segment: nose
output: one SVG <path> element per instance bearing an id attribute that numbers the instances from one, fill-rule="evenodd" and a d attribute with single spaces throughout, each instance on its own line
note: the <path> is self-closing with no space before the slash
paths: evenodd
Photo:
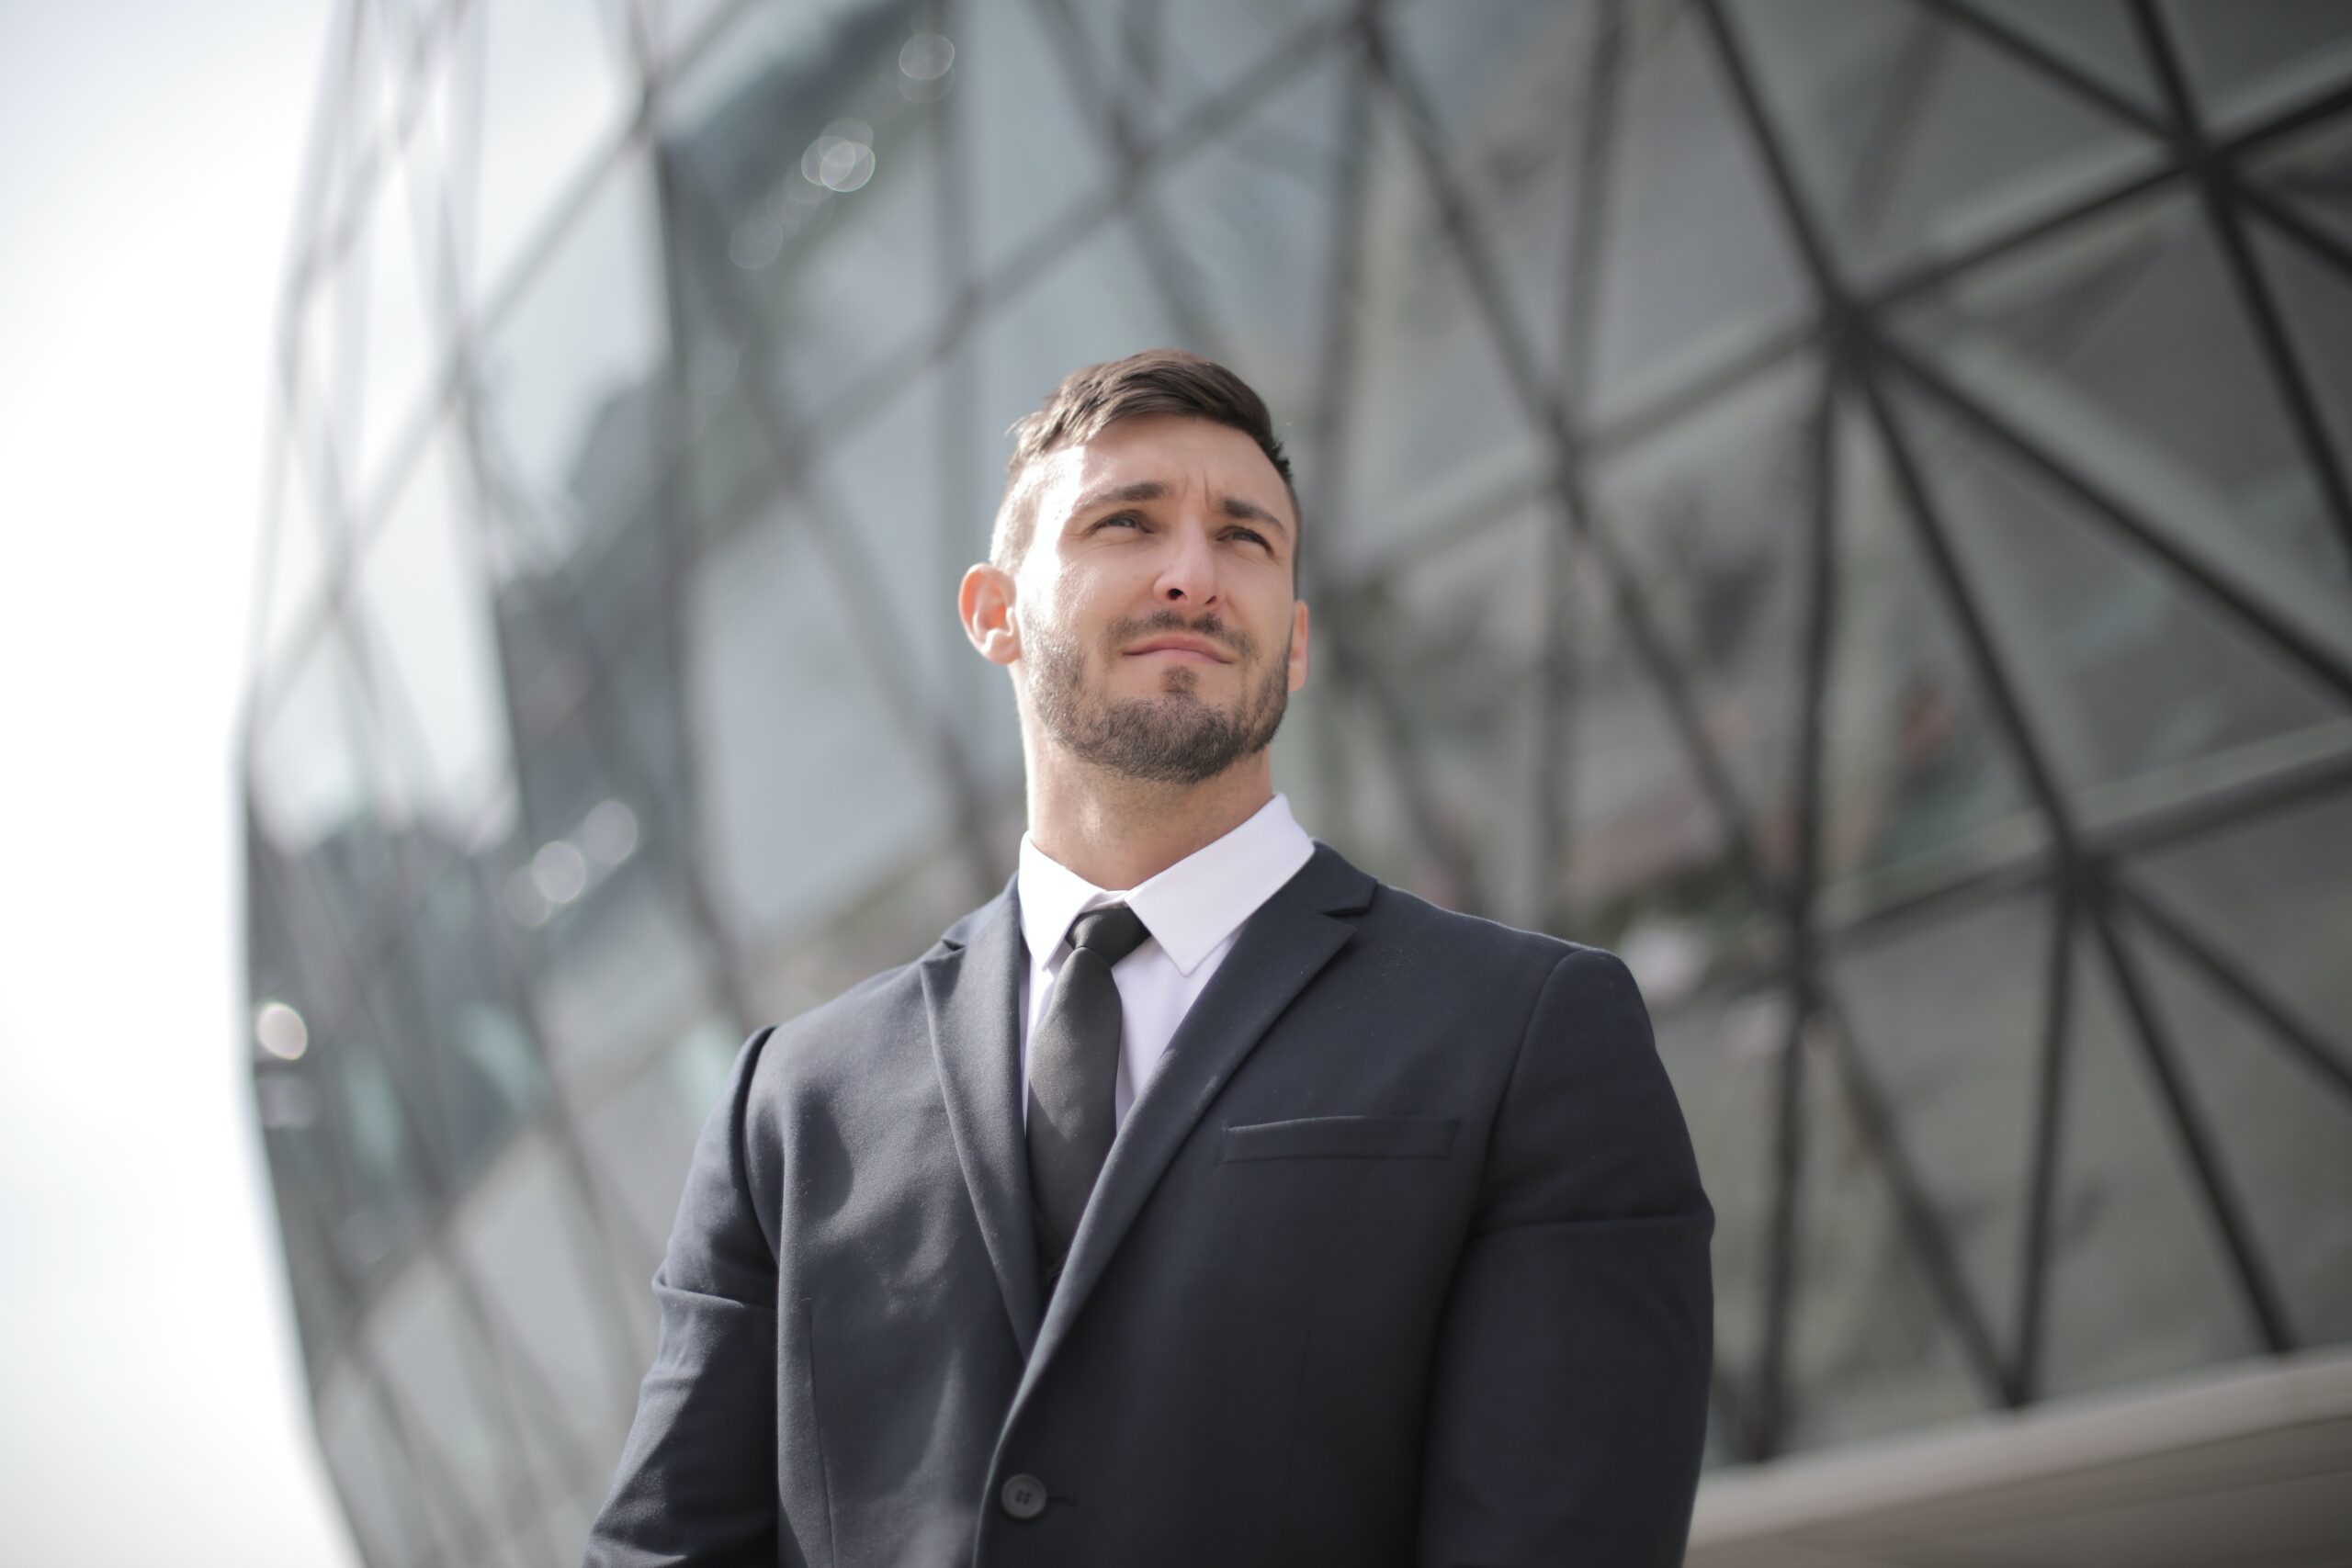
<path id="1" fill-rule="evenodd" d="M 1169 549 L 1161 561 L 1154 587 L 1154 599 L 1164 605 L 1210 609 L 1220 602 L 1216 554 L 1206 525 L 1189 521 L 1170 531 Z"/>

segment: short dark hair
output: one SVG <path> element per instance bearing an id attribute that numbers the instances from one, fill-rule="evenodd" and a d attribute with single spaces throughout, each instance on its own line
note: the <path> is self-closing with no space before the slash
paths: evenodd
<path id="1" fill-rule="evenodd" d="M 992 529 L 989 559 L 1008 570 L 1018 565 L 1033 539 L 1035 519 L 1035 498 L 1021 488 L 1025 472 L 1038 458 L 1058 448 L 1089 441 L 1118 420 L 1147 415 L 1182 415 L 1226 425 L 1251 437 L 1283 479 L 1295 520 L 1300 510 L 1291 467 L 1263 400 L 1239 376 L 1218 363 L 1180 349 L 1156 348 L 1071 372 L 1037 409 L 1009 427 L 1015 444 L 1007 466 L 1007 482 Z"/>

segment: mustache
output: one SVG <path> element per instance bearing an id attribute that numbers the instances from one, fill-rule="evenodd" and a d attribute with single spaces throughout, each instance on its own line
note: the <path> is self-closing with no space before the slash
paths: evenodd
<path id="1" fill-rule="evenodd" d="M 1196 636 L 1226 649 L 1244 661 L 1256 658 L 1257 641 L 1245 631 L 1228 626 L 1213 614 L 1196 622 L 1171 609 L 1163 609 L 1149 615 L 1114 622 L 1106 635 L 1114 651 L 1133 641 L 1155 635 L 1180 634 Z"/>

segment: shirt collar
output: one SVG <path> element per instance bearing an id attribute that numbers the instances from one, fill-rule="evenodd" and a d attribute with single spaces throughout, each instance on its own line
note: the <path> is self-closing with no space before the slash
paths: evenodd
<path id="1" fill-rule="evenodd" d="M 1057 950 L 1076 917 L 1091 908 L 1123 902 L 1132 908 L 1182 974 L 1188 976 L 1313 856 L 1313 841 L 1294 818 L 1285 796 L 1276 793 L 1251 818 L 1128 891 L 1102 890 L 1046 855 L 1024 832 L 1019 850 L 1018 895 L 1023 937 L 1035 962 Z"/>

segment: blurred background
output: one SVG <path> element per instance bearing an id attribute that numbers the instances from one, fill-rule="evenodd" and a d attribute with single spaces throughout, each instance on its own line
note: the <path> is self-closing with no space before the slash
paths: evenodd
<path id="1" fill-rule="evenodd" d="M 1453 906 L 1619 950 L 1640 978 L 1718 1211 L 1716 1393 L 1694 1563 L 2352 1562 L 2352 8 L 2323 0 L 351 0 L 308 13 L 275 90 L 303 101 L 272 162 L 270 323 L 232 353 L 267 370 L 248 451 L 265 453 L 234 729 L 236 1050 L 264 1169 L 254 1290 L 291 1300 L 288 1473 L 317 1462 L 367 1565 L 570 1564 L 606 1486 L 657 1327 L 649 1285 L 695 1134 L 742 1036 L 915 953 L 1012 873 L 1021 763 L 1008 688 L 955 631 L 954 582 L 984 549 L 1011 423 L 1073 367 L 1168 343 L 1225 359 L 1267 395 L 1300 468 L 1318 664 L 1275 750 L 1276 776 L 1308 829 L 1384 878 Z"/>

